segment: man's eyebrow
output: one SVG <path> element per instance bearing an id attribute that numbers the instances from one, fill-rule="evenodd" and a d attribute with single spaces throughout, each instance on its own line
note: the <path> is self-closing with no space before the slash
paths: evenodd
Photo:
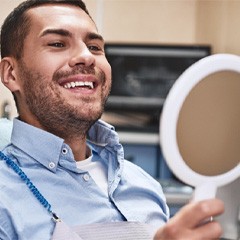
<path id="1" fill-rule="evenodd" d="M 40 35 L 40 37 L 43 37 L 49 34 L 55 34 L 66 37 L 72 37 L 73 34 L 69 31 L 65 29 L 47 29 L 43 31 Z M 86 38 L 89 40 L 100 40 L 100 41 L 104 42 L 104 40 L 102 36 L 100 34 L 92 32 L 90 32 L 88 33 Z"/>
<path id="2" fill-rule="evenodd" d="M 92 40 L 96 40 L 94 39 L 99 40 L 103 42 L 104 42 L 104 41 L 103 37 L 99 34 L 91 32 L 87 35 L 87 39 Z"/>
<path id="3" fill-rule="evenodd" d="M 72 33 L 67 30 L 63 29 L 48 29 L 44 30 L 41 34 L 40 37 L 43 37 L 49 34 L 55 34 L 66 37 L 71 37 L 72 35 Z"/>

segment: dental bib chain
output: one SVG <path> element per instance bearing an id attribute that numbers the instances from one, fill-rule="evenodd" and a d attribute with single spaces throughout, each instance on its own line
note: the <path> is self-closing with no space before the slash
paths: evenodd
<path id="1" fill-rule="evenodd" d="M 44 208 L 46 208 L 48 212 L 52 215 L 52 219 L 56 222 L 61 220 L 57 217 L 57 216 L 51 209 L 51 205 L 44 197 L 35 186 L 23 171 L 21 168 L 8 157 L 0 151 L 0 158 L 5 161 L 8 166 L 16 173 L 19 175 L 19 176 L 25 183 L 29 189 L 41 204 Z"/>

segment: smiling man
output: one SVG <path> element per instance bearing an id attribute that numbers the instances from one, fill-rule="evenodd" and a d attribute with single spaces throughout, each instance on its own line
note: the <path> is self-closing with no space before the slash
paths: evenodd
<path id="1" fill-rule="evenodd" d="M 9 15 L 2 26 L 1 35 L 1 78 L 4 85 L 13 93 L 19 115 L 14 121 L 11 142 L 0 155 L 0 239 L 49 239 L 57 234 L 59 220 L 53 211 L 68 225 L 73 235 L 77 226 L 87 224 L 117 222 L 136 222 L 146 224 L 156 234 L 155 239 L 179 238 L 184 239 L 217 238 L 221 233 L 220 226 L 215 222 L 199 225 L 205 218 L 219 214 L 223 211 L 223 203 L 217 200 L 211 200 L 191 204 L 185 208 L 174 218 L 168 222 L 169 211 L 160 185 L 140 168 L 125 160 L 122 147 L 112 126 L 100 120 L 111 86 L 111 69 L 104 54 L 104 42 L 86 8 L 81 0 L 29 0 L 24 2 Z"/>
<path id="2" fill-rule="evenodd" d="M 96 26 L 87 13 L 76 6 L 57 5 L 47 4 L 29 9 L 26 14 L 27 19 L 25 24 L 27 29 L 29 23 L 30 26 L 24 40 L 22 49 L 17 49 L 12 55 L 21 55 L 16 59 L 4 54 L 4 50 L 7 44 L 4 40 L 2 42 L 3 56 L 2 67 L 4 76 L 3 79 L 4 84 L 13 92 L 17 101 L 19 115 L 21 120 L 35 126 L 50 132 L 62 138 L 75 150 L 74 154 L 76 160 L 81 160 L 85 158 L 85 136 L 87 131 L 90 127 L 101 115 L 105 101 L 109 93 L 111 82 L 111 70 L 104 54 L 104 43 L 102 38 L 97 32 Z M 14 65 L 14 69 L 10 67 Z"/>

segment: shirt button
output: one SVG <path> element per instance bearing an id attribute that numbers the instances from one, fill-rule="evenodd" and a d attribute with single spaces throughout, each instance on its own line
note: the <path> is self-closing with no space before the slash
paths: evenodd
<path id="1" fill-rule="evenodd" d="M 54 162 L 50 162 L 49 164 L 49 168 L 52 169 L 55 167 L 55 163 Z"/>
<path id="2" fill-rule="evenodd" d="M 67 148 L 63 148 L 62 150 L 62 154 L 66 155 L 68 153 L 68 149 Z"/>
<path id="3" fill-rule="evenodd" d="M 88 174 L 84 174 L 83 177 L 83 178 L 86 182 L 89 181 L 90 177 Z"/>

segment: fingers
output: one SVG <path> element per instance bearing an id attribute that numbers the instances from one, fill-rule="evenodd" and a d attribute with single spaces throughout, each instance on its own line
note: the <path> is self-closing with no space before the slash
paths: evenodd
<path id="1" fill-rule="evenodd" d="M 206 222 L 202 224 L 206 219 L 210 219 L 211 216 L 215 216 L 221 214 L 224 210 L 224 206 L 223 202 L 217 199 L 212 199 L 210 200 L 203 200 L 205 201 L 191 203 L 182 208 L 163 228 L 159 229 L 155 236 L 154 240 L 171 239 L 182 240 L 182 239 L 186 240 L 215 239 L 219 238 L 221 236 L 222 232 L 220 224 L 214 221 L 212 222 Z"/>
<path id="2" fill-rule="evenodd" d="M 203 225 L 202 225 L 196 229 L 196 230 L 193 234 L 193 239 L 219 239 L 221 237 L 222 233 L 222 229 L 219 223 L 214 221 L 213 222 L 209 222 Z M 201 236 L 200 238 L 198 237 Z"/>
<path id="3" fill-rule="evenodd" d="M 157 233 L 154 238 L 154 240 L 198 240 L 209 239 L 207 240 L 214 239 L 218 239 L 220 238 L 222 234 L 222 230 L 220 224 L 216 222 L 210 222 L 195 229 L 181 229 L 175 226 L 172 223 L 168 222 L 165 227 L 161 228 Z"/>
<path id="4" fill-rule="evenodd" d="M 209 219 L 213 216 L 216 216 L 224 212 L 224 205 L 222 201 L 218 199 L 208 199 L 210 200 L 206 200 L 198 202 L 194 202 L 187 205 L 181 209 L 177 215 L 176 213 L 175 220 L 177 221 L 182 225 L 186 227 L 193 228 L 198 226 L 203 222 L 208 219 Z"/>

